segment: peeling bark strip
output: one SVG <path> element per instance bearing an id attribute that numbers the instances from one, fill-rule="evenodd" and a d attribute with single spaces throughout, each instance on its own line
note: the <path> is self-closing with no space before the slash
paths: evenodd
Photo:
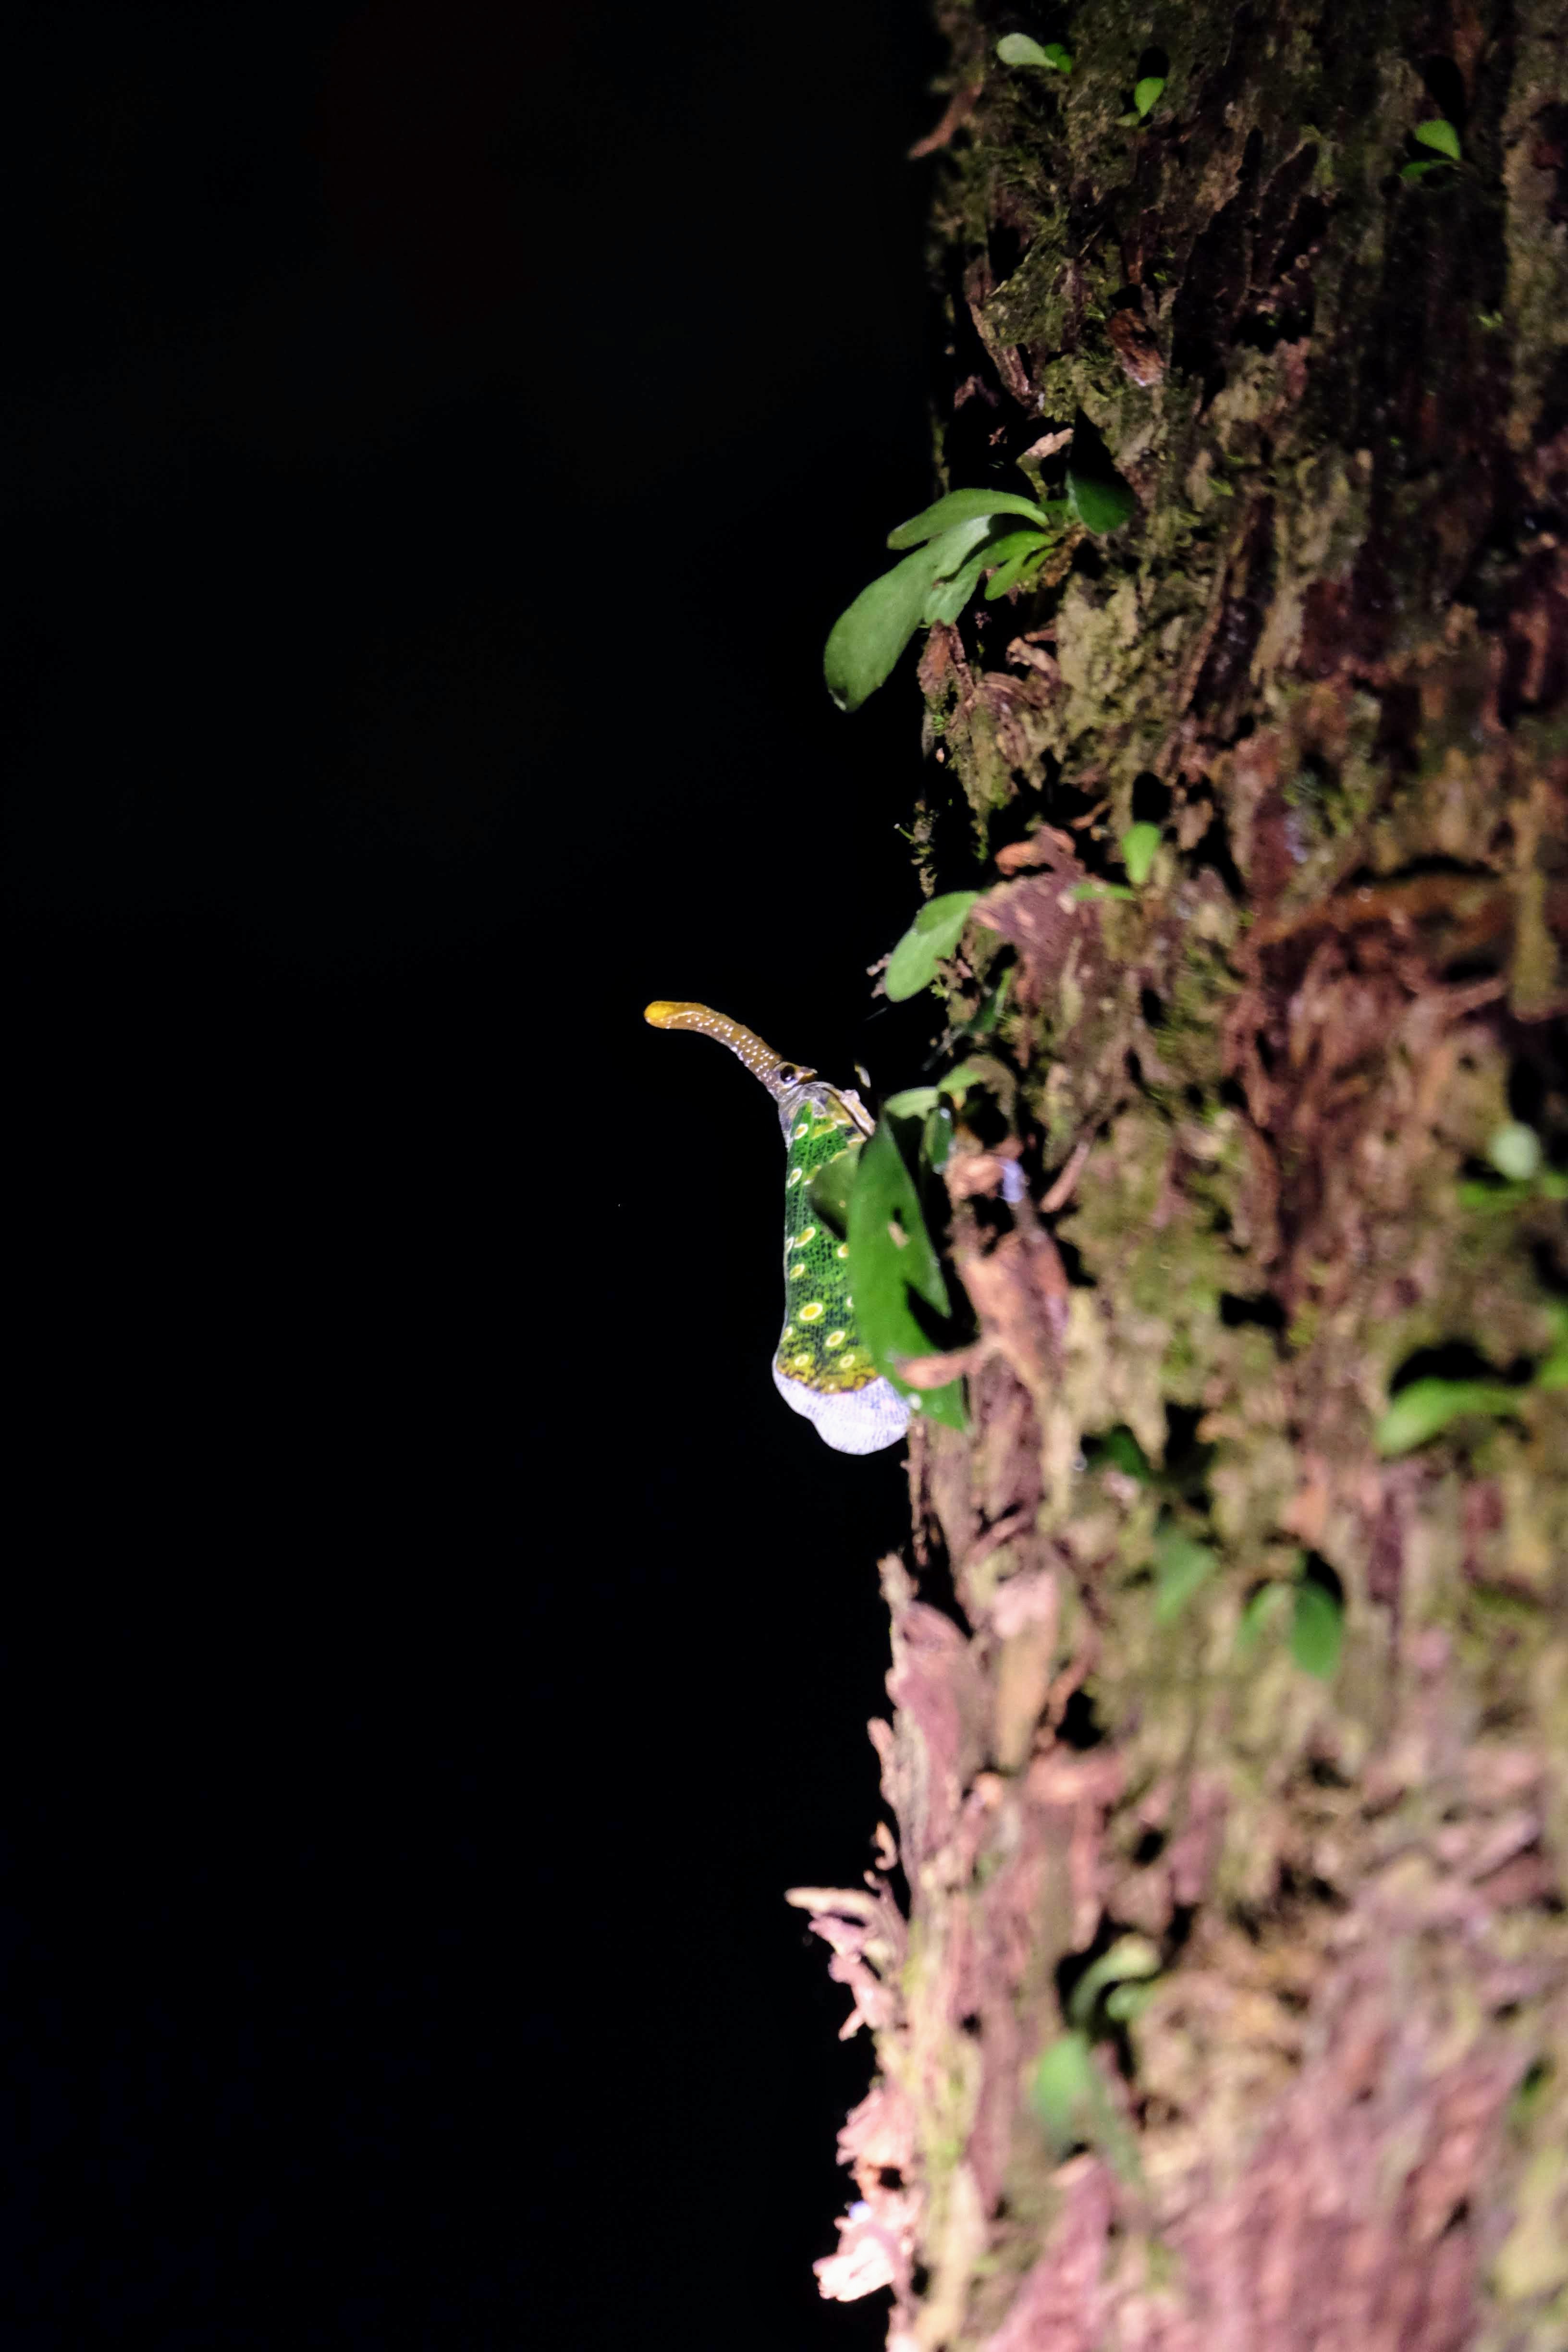
<path id="1" fill-rule="evenodd" d="M 944 486 L 1057 487 L 1073 435 L 1091 426 L 1141 503 L 1126 530 L 1075 547 L 1040 583 L 931 631 L 921 663 L 929 783 L 913 831 L 931 888 L 985 884 L 948 1000 L 951 1046 L 986 1108 L 949 1160 L 950 1256 L 973 1307 L 969 1435 L 917 1428 L 910 1457 L 914 1569 L 888 1560 L 891 1719 L 871 1727 L 896 1831 L 865 1891 L 799 1890 L 876 2044 L 877 2080 L 840 2141 L 858 2194 L 818 2275 L 829 2296 L 890 2292 L 890 2352 L 1562 2352 L 1568 2330 L 1568 1387 L 1539 1377 L 1568 1329 L 1568 1213 L 1553 1174 L 1568 1161 L 1568 0 L 1285 9 L 1194 0 L 1165 16 L 1100 0 L 1023 17 L 1073 55 L 1071 74 L 1001 66 L 994 43 L 1021 22 L 1000 0 L 938 0 L 952 54 L 932 251 L 950 369 L 941 394 Z M 1378 1450 L 1390 1395 L 1423 1377 L 1472 1381 L 1493 1400 L 1399 1452 Z M 1463 160 L 1407 180 L 1418 123 L 1451 123 Z M 1119 845 L 1135 822 L 1161 834 L 1149 878 L 1130 889 Z M 1538 1175 L 1504 1179 L 1492 1147 L 1524 1127 Z"/>

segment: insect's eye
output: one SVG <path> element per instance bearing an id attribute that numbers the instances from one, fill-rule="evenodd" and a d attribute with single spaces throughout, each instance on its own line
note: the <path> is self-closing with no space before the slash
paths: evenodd
<path id="1" fill-rule="evenodd" d="M 781 1082 L 787 1085 L 795 1082 L 798 1076 L 797 1066 L 786 1063 L 781 1066 L 777 1073 L 777 1076 Z"/>

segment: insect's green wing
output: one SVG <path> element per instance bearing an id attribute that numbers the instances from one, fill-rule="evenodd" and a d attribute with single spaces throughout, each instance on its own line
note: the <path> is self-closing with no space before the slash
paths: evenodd
<path id="1" fill-rule="evenodd" d="M 840 1451 L 868 1454 L 896 1442 L 907 1426 L 910 1408 L 889 1382 L 877 1374 L 858 1327 L 848 1286 L 847 1244 L 821 1218 L 810 1201 L 811 1180 L 840 1153 L 859 1148 L 863 1132 L 837 1090 L 820 1081 L 801 1086 L 780 1103 L 786 1144 L 784 1234 L 785 1319 L 773 1366 L 775 1383 L 792 1407 L 810 1418 L 826 1443 Z"/>
<path id="2" fill-rule="evenodd" d="M 790 1406 L 812 1421 L 821 1438 L 837 1450 L 863 1454 L 896 1443 L 909 1423 L 910 1406 L 887 1380 L 876 1374 L 855 1321 L 847 1284 L 847 1249 L 811 1206 L 808 1191 L 812 1176 L 871 1132 L 872 1122 L 853 1093 L 840 1093 L 808 1069 L 785 1060 L 743 1025 L 696 1001 L 656 1000 L 646 1008 L 645 1019 L 660 1029 L 688 1029 L 712 1036 L 737 1055 L 777 1104 L 786 1147 L 785 1237 L 786 1319 L 773 1363 L 773 1381 Z"/>

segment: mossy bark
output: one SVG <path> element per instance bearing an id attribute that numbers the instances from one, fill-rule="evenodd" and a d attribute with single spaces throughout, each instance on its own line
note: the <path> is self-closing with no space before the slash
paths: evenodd
<path id="1" fill-rule="evenodd" d="M 1280 9 L 1195 0 L 1159 16 L 1112 0 L 1053 12 L 942 0 L 953 62 L 932 257 L 946 331 L 940 471 L 945 486 L 1058 477 L 1068 435 L 1097 436 L 1140 502 L 1128 528 L 1077 546 L 1038 589 L 931 632 L 921 664 L 930 782 L 916 830 L 928 887 L 989 879 L 947 994 L 954 1053 L 978 1068 L 950 1174 L 952 1258 L 976 1311 L 969 1435 L 927 1428 L 911 1451 L 915 1569 L 889 1562 L 893 1719 L 876 1727 L 904 1878 L 814 1906 L 877 2042 L 879 2083 L 844 2136 L 860 2194 L 825 2292 L 891 2282 L 897 2352 L 1500 2347 L 1560 2352 L 1568 2335 L 1568 1387 L 1557 1384 L 1568 1286 L 1561 1171 L 1568 1157 L 1568 6 L 1557 0 Z M 1388 1399 L 1414 1377 L 1459 1372 L 1515 1391 L 1400 1453 L 1379 1448 Z M 1021 28 L 1073 52 L 1071 76 L 997 63 L 997 36 Z M 1463 162 L 1406 179 L 1418 122 L 1454 122 Z M 1500 1129 L 1524 1126 L 1543 1153 L 1535 1175 L 1505 1181 L 1487 1159 Z M 1129 890 L 1118 845 L 1136 821 L 1162 834 L 1148 880 Z M 1085 1972 L 1110 1950 L 1144 1975 L 1108 2006 Z M 1040 2105 L 1045 2055 L 1093 2079 Z M 1147 121 L 1131 120 L 1135 82 L 1163 75 Z"/>

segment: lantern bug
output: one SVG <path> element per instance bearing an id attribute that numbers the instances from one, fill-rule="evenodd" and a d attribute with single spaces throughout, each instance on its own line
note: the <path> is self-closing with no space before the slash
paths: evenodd
<path id="1" fill-rule="evenodd" d="M 786 1147 L 784 1237 L 785 1318 L 773 1363 L 773 1382 L 791 1408 L 809 1419 L 828 1446 L 848 1454 L 870 1454 L 898 1442 L 909 1423 L 910 1405 L 887 1379 L 877 1373 L 857 1323 L 848 1287 L 848 1244 L 824 1221 L 812 1198 L 812 1180 L 846 1152 L 858 1150 L 875 1124 L 855 1090 L 837 1088 L 803 1066 L 785 1061 L 744 1026 L 700 1003 L 659 1000 L 646 1007 L 645 1018 L 657 1028 L 696 1030 L 727 1045 L 767 1089 L 776 1104 Z"/>

